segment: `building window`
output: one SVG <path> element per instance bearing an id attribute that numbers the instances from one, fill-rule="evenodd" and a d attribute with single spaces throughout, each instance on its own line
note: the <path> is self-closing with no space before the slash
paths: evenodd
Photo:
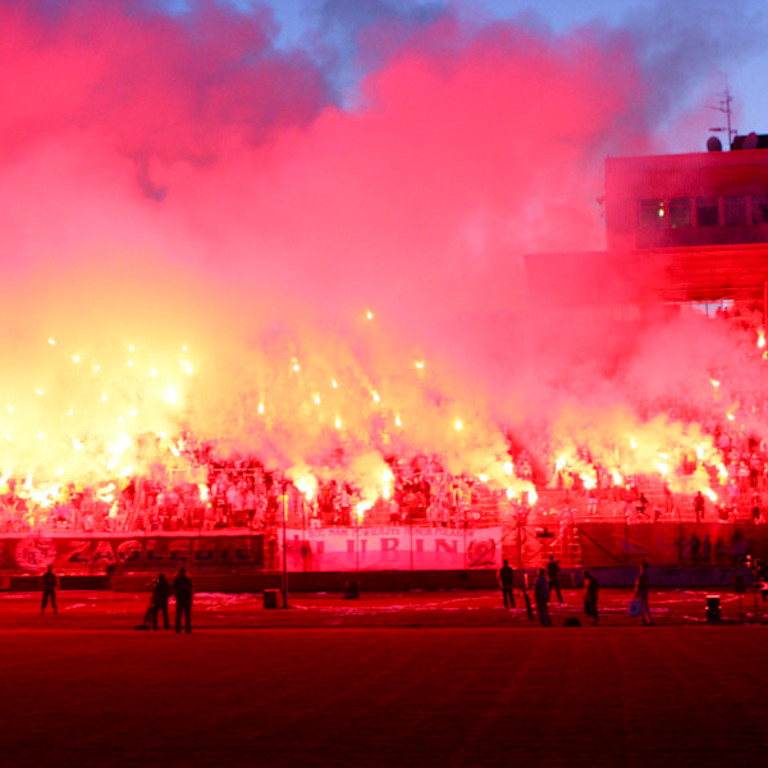
<path id="1" fill-rule="evenodd" d="M 663 229 L 665 226 L 665 206 L 663 200 L 642 200 L 640 208 L 640 226 L 644 229 Z"/>
<path id="2" fill-rule="evenodd" d="M 693 311 L 703 314 L 709 317 L 715 317 L 719 314 L 730 312 L 734 307 L 734 301 L 731 299 L 722 299 L 724 300 L 713 302 L 693 302 L 690 306 Z"/>
<path id="3" fill-rule="evenodd" d="M 726 226 L 747 226 L 747 202 L 745 197 L 724 197 L 724 221 Z"/>
<path id="4" fill-rule="evenodd" d="M 719 222 L 719 208 L 717 198 L 697 198 L 696 203 L 696 217 L 698 226 L 718 226 Z"/>
<path id="5" fill-rule="evenodd" d="M 676 228 L 690 227 L 692 223 L 690 198 L 676 198 L 669 201 L 669 227 Z"/>
<path id="6" fill-rule="evenodd" d="M 752 214 L 753 224 L 768 224 L 768 196 L 756 196 L 751 199 L 752 207 Z"/>

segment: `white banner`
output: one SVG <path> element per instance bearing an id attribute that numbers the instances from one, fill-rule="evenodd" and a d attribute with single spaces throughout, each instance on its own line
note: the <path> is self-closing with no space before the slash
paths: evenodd
<path id="1" fill-rule="evenodd" d="M 286 529 L 287 564 L 290 571 L 412 570 L 442 570 L 496 568 L 501 565 L 501 527 L 477 529 L 454 529 L 435 527 L 405 527 L 390 526 L 377 528 L 335 527 L 330 528 Z M 282 531 L 278 529 L 278 542 L 282 549 Z"/>

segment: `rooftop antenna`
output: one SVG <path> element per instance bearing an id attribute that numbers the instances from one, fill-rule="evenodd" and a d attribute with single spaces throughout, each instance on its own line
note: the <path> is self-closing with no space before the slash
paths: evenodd
<path id="1" fill-rule="evenodd" d="M 731 106 L 733 102 L 728 83 L 726 77 L 725 91 L 718 94 L 718 106 L 708 106 L 708 108 L 718 111 L 726 115 L 726 126 L 715 127 L 708 129 L 712 132 L 718 132 L 727 133 L 727 141 L 729 149 L 731 147 L 733 138 L 738 133 L 738 129 L 732 128 L 732 110 Z"/>

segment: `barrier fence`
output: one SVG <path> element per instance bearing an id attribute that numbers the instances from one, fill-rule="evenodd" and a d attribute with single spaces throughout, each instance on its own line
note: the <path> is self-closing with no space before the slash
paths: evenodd
<path id="1" fill-rule="evenodd" d="M 195 571 L 294 572 L 472 570 L 497 569 L 505 558 L 516 568 L 542 568 L 552 556 L 565 568 L 628 566 L 645 561 L 652 565 L 694 566 L 699 565 L 731 566 L 739 564 L 747 554 L 768 561 L 768 526 L 746 523 L 645 523 L 595 522 L 553 527 L 512 522 L 496 526 L 457 528 L 434 526 L 345 526 L 318 528 L 271 527 L 260 533 L 246 530 L 188 533 L 157 532 L 135 535 L 120 533 L 60 533 L 4 534 L 0 540 L 0 574 L 41 573 L 49 564 L 62 573 L 88 575 L 116 571 L 152 571 L 172 569 L 183 563 Z"/>

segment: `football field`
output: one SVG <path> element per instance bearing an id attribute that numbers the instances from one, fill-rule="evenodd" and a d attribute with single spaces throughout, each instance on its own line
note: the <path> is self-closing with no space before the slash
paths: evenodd
<path id="1" fill-rule="evenodd" d="M 768 749 L 767 628 L 757 626 L 706 626 L 538 628 L 533 627 L 200 629 L 189 634 L 138 632 L 128 629 L 7 629 L 0 632 L 0 677 L 2 684 L 0 764 L 11 766 L 522 766 L 615 766 L 637 765 L 720 766 L 758 764 Z"/>

